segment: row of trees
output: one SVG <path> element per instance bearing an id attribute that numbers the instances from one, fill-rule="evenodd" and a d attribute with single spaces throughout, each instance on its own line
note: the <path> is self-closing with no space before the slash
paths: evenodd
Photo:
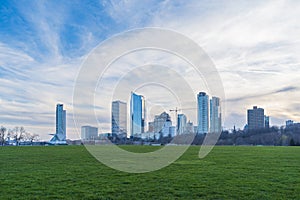
<path id="1" fill-rule="evenodd" d="M 235 130 L 230 133 L 227 131 L 223 131 L 217 141 L 217 145 L 259 145 L 292 146 L 300 146 L 300 125 L 296 125 L 287 127 L 277 127 L 275 126 L 268 128 L 254 130 L 248 131 L 250 130 Z M 192 145 L 201 145 L 205 138 L 206 134 L 182 134 L 177 136 L 173 138 L 170 136 L 166 137 L 160 136 L 159 138 L 149 139 L 134 138 L 125 140 L 118 140 L 118 138 L 113 140 L 109 137 L 109 139 L 116 143 L 121 144 L 130 144 L 140 142 L 140 144 L 149 143 L 155 143 L 166 144 L 170 143 L 179 144 L 189 144 L 191 140 L 193 140 Z"/>
<path id="2" fill-rule="evenodd" d="M 28 142 L 32 143 L 39 140 L 39 135 L 37 134 L 33 134 L 26 131 L 24 127 L 18 127 L 18 126 L 12 129 L 8 129 L 2 126 L 1 125 L 0 132 L 0 145 L 2 146 L 12 141 L 12 143 L 13 143 L 18 146 L 21 142 Z"/>

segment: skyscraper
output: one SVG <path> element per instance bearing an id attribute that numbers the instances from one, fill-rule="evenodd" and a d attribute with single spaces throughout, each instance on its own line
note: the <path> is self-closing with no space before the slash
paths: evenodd
<path id="1" fill-rule="evenodd" d="M 186 131 L 186 127 L 187 119 L 185 115 L 183 114 L 178 114 L 177 119 L 177 134 L 180 135 L 185 133 Z"/>
<path id="2" fill-rule="evenodd" d="M 264 119 L 264 109 L 262 108 L 258 108 L 257 106 L 253 106 L 253 109 L 248 109 L 247 113 L 248 129 L 251 130 L 260 129 L 264 128 L 265 124 Z"/>
<path id="3" fill-rule="evenodd" d="M 197 112 L 198 128 L 197 133 L 203 134 L 204 133 L 208 133 L 209 123 L 209 111 L 208 113 L 209 105 L 209 96 L 204 92 L 200 92 L 197 96 Z"/>
<path id="4" fill-rule="evenodd" d="M 63 109 L 63 104 L 57 104 L 56 111 L 56 133 L 58 136 L 60 140 L 66 140 L 66 110 Z"/>
<path id="5" fill-rule="evenodd" d="M 145 123 L 145 101 L 143 96 L 142 95 L 138 95 L 132 92 L 131 95 L 130 109 L 131 125 L 131 137 L 139 137 L 140 135 L 140 134 L 144 133 Z"/>
<path id="6" fill-rule="evenodd" d="M 114 136 L 123 137 L 127 137 L 127 105 L 125 102 L 119 101 L 113 101 L 112 104 L 112 110 L 111 123 L 111 127 L 112 135 Z"/>
<path id="7" fill-rule="evenodd" d="M 57 104 L 56 109 L 56 133 L 50 141 L 50 142 L 55 143 L 65 142 L 66 140 L 66 110 L 63 109 L 63 104 Z"/>
<path id="8" fill-rule="evenodd" d="M 221 131 L 221 112 L 220 99 L 217 97 L 212 97 L 212 99 L 210 101 L 210 132 L 213 133 L 220 133 Z"/>

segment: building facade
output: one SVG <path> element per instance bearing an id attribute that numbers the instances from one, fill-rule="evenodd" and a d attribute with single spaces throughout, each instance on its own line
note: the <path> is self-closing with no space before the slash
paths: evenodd
<path id="1" fill-rule="evenodd" d="M 204 92 L 200 92 L 197 96 L 197 124 L 198 126 L 197 133 L 201 134 L 208 133 L 209 125 L 209 96 Z"/>
<path id="2" fill-rule="evenodd" d="M 186 130 L 187 119 L 185 115 L 183 114 L 178 114 L 177 117 L 177 133 L 178 135 L 185 134 Z"/>
<path id="3" fill-rule="evenodd" d="M 84 140 L 94 140 L 98 138 L 98 128 L 90 126 L 82 126 L 81 129 L 81 139 Z"/>
<path id="4" fill-rule="evenodd" d="M 264 118 L 264 122 L 265 126 L 264 127 L 266 128 L 270 128 L 270 117 L 265 115 Z"/>
<path id="5" fill-rule="evenodd" d="M 257 106 L 253 106 L 253 109 L 248 109 L 247 114 L 247 116 L 248 130 L 252 130 L 261 129 L 265 127 L 264 114 L 264 109 L 262 108 L 258 108 Z"/>
<path id="6" fill-rule="evenodd" d="M 112 106 L 111 125 L 111 132 L 113 136 L 123 137 L 127 137 L 127 105 L 125 102 L 119 101 L 114 101 L 112 102 Z"/>
<path id="7" fill-rule="evenodd" d="M 57 104 L 56 107 L 56 132 L 50 141 L 52 143 L 65 143 L 66 141 L 66 110 L 63 109 L 63 104 Z"/>
<path id="8" fill-rule="evenodd" d="M 131 94 L 130 109 L 130 118 L 131 122 L 130 123 L 131 127 L 131 131 L 130 136 L 133 137 L 140 137 L 143 132 L 144 134 L 145 124 L 145 100 L 143 96 L 142 95 L 138 95 L 132 92 Z"/>
<path id="9" fill-rule="evenodd" d="M 189 120 L 186 124 L 186 133 L 190 134 L 193 133 L 194 133 L 194 127 L 192 122 L 190 121 Z"/>
<path id="10" fill-rule="evenodd" d="M 221 116 L 221 112 L 220 99 L 217 97 L 212 97 L 212 99 L 210 101 L 210 132 L 213 133 L 221 133 L 222 128 Z"/>

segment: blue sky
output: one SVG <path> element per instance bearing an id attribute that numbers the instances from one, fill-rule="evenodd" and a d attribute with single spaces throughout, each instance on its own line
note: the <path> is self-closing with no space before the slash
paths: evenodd
<path id="1" fill-rule="evenodd" d="M 294 1 L 187 1 L 53 1 L 9 1 L 1 0 L 0 6 L 0 124 L 10 128 L 17 126 L 24 126 L 28 131 L 40 134 L 42 138 L 47 138 L 47 134 L 55 132 L 55 104 L 64 103 L 68 113 L 68 132 L 71 138 L 76 138 L 72 116 L 72 99 L 74 83 L 81 66 L 90 51 L 101 42 L 115 34 L 135 28 L 152 27 L 159 27 L 171 29 L 186 35 L 198 43 L 209 55 L 218 69 L 224 85 L 226 98 L 226 106 L 224 126 L 230 129 L 234 124 L 242 128 L 246 121 L 246 109 L 256 105 L 265 108 L 267 114 L 271 116 L 271 123 L 277 125 L 283 124 L 285 120 L 290 119 L 300 122 L 300 85 L 300 27 L 299 23 L 300 15 L 300 1 Z M 110 127 L 108 118 L 106 126 Z"/>

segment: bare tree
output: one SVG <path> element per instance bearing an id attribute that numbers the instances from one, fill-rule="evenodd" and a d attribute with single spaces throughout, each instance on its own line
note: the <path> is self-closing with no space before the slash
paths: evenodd
<path id="1" fill-rule="evenodd" d="M 2 147 L 5 143 L 6 136 L 5 136 L 7 129 L 5 127 L 1 126 L 0 131 L 0 144 Z"/>
<path id="2" fill-rule="evenodd" d="M 29 141 L 31 144 L 35 141 L 39 141 L 39 135 L 38 134 L 34 134 L 27 132 L 25 134 L 25 138 L 24 139 L 25 141 Z"/>
<path id="3" fill-rule="evenodd" d="M 17 146 L 18 146 L 21 140 L 25 139 L 26 134 L 25 136 L 26 131 L 25 131 L 24 127 L 16 127 L 12 130 L 12 134 Z"/>

